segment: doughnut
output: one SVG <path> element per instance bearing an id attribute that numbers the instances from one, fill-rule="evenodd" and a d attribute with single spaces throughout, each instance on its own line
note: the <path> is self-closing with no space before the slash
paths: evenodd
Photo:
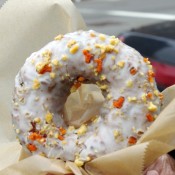
<path id="1" fill-rule="evenodd" d="M 38 51 L 33 53 L 25 62 L 15 78 L 15 85 L 12 106 L 12 120 L 14 129 L 18 139 L 25 150 L 33 154 L 37 154 L 49 158 L 60 159 L 64 161 L 74 161 L 78 166 L 82 166 L 87 162 L 101 156 L 136 144 L 138 139 L 142 136 L 156 118 L 160 110 L 163 96 L 158 90 L 155 81 L 153 68 L 148 58 L 144 58 L 134 49 L 124 44 L 117 38 L 90 30 L 88 31 L 78 31 L 63 35 L 59 35 L 51 42 Z M 64 105 L 68 96 L 78 90 L 82 84 L 92 84 L 97 85 L 104 97 L 104 101 L 100 109 L 99 114 L 94 115 L 87 121 L 78 126 L 69 125 L 65 120 L 63 111 Z"/>

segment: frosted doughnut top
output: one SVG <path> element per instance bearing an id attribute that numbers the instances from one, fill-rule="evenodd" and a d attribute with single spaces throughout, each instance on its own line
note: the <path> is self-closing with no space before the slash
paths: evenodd
<path id="1" fill-rule="evenodd" d="M 39 154 L 49 158 L 56 158 L 73 161 L 80 167 L 86 162 L 98 157 L 121 149 L 136 143 L 137 141 L 155 119 L 159 112 L 162 98 L 162 94 L 157 89 L 155 82 L 153 69 L 148 58 L 143 58 L 137 51 L 121 42 L 121 41 L 113 36 L 108 36 L 91 30 L 89 31 L 79 31 L 72 33 L 57 36 L 54 41 L 51 42 L 38 51 L 33 53 L 27 60 L 17 75 L 15 81 L 15 86 L 12 115 L 14 127 L 19 140 L 26 150 L 34 154 Z M 64 104 L 68 96 L 80 87 L 82 83 L 85 84 L 96 84 L 100 88 L 105 99 L 99 114 L 93 116 L 79 127 L 75 126 L 68 126 L 64 118 L 63 111 Z"/>

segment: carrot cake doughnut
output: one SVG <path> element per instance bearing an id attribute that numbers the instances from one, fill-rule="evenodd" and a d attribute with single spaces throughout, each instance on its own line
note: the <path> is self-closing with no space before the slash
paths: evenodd
<path id="1" fill-rule="evenodd" d="M 25 149 L 34 154 L 39 154 L 51 158 L 73 161 L 80 167 L 86 162 L 103 155 L 119 150 L 128 146 L 136 144 L 137 141 L 155 119 L 160 110 L 162 95 L 157 89 L 154 77 L 153 69 L 148 58 L 143 58 L 137 51 L 121 42 L 121 41 L 113 36 L 108 36 L 91 30 L 89 31 L 79 31 L 72 33 L 57 36 L 54 41 L 51 42 L 38 51 L 33 53 L 27 60 L 17 75 L 15 81 L 15 89 L 14 93 L 12 115 L 13 123 L 18 139 Z M 82 83 L 87 84 L 95 84 L 99 86 L 105 99 L 100 111 L 99 115 L 92 116 L 90 120 L 84 123 L 79 127 L 69 126 L 65 121 L 63 113 L 63 107 L 68 96 L 81 86 Z"/>

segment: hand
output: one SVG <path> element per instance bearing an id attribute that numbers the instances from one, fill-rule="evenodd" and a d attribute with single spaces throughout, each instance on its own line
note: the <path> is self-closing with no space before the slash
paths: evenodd
<path id="1" fill-rule="evenodd" d="M 165 155 L 164 155 L 160 157 L 152 164 L 147 168 L 145 169 L 144 174 L 145 175 L 175 175 L 175 161 L 172 157 L 167 154 Z"/>

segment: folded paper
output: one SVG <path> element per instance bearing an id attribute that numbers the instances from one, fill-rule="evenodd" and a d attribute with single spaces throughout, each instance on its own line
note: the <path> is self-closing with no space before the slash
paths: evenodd
<path id="1" fill-rule="evenodd" d="M 175 148 L 175 129 L 174 125 L 175 121 L 175 97 L 174 99 L 175 86 L 171 87 L 164 91 L 165 99 L 163 109 L 157 119 L 139 141 L 136 145 L 132 146 L 98 158 L 88 163 L 83 167 L 79 168 L 73 162 L 64 162 L 60 160 L 49 159 L 38 155 L 33 156 L 26 154 L 19 142 L 15 140 L 15 135 L 13 131 L 10 113 L 10 108 L 15 76 L 27 57 L 33 52 L 43 47 L 48 42 L 52 40 L 57 34 L 70 32 L 81 29 L 86 29 L 85 23 L 75 7 L 70 0 L 9 0 L 0 10 L 0 39 L 1 37 L 0 49 L 0 107 L 0 175 L 34 175 L 73 175 L 114 175 L 118 174 L 123 175 L 140 175 L 144 169 L 160 156 L 170 151 Z M 103 100 L 103 97 L 100 91 L 95 87 L 95 89 L 87 89 L 88 86 L 82 86 L 82 89 L 77 90 L 77 94 L 74 98 L 75 102 L 81 103 L 81 98 L 85 98 L 80 110 L 81 115 L 74 109 L 75 111 L 69 112 L 70 108 L 66 105 L 67 111 L 67 121 L 75 125 L 77 122 L 82 123 L 87 121 L 100 110 L 100 106 Z M 92 109 L 96 104 L 100 105 L 96 108 Z M 82 95 L 85 91 L 86 95 Z"/>
<path id="2" fill-rule="evenodd" d="M 64 119 L 70 127 L 71 126 L 79 127 L 86 122 L 90 121 L 90 119 L 92 119 L 97 115 L 99 114 L 100 110 L 101 107 L 105 99 L 104 98 L 100 89 L 97 85 L 91 84 L 82 84 L 80 88 L 75 92 L 71 93 L 67 99 L 67 100 L 64 107 Z"/>

